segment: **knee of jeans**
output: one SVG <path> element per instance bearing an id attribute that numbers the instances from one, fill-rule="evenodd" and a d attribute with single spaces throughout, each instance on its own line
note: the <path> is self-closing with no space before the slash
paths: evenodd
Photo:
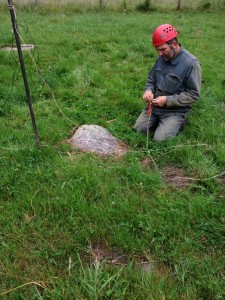
<path id="1" fill-rule="evenodd" d="M 161 142 L 165 140 L 167 138 L 163 137 L 162 137 L 158 135 L 154 135 L 153 139 L 155 143 L 156 142 Z"/>
<path id="2" fill-rule="evenodd" d="M 141 124 L 135 124 L 133 127 L 133 128 L 137 133 L 146 134 L 147 132 L 147 126 L 146 125 L 144 126 Z"/>
<path id="3" fill-rule="evenodd" d="M 167 138 L 166 133 L 164 133 L 158 130 L 158 132 L 156 129 L 153 139 L 155 142 L 159 142 L 163 141 Z"/>
<path id="4" fill-rule="evenodd" d="M 154 138 L 153 138 L 155 142 L 161 142 L 167 139 L 173 138 L 176 137 L 177 134 L 173 133 L 167 134 L 169 133 L 156 131 L 154 135 Z"/>

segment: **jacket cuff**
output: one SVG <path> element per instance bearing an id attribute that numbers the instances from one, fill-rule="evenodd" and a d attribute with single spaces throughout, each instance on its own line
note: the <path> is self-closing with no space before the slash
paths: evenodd
<path id="1" fill-rule="evenodd" d="M 173 105 L 173 96 L 166 96 L 166 107 L 172 107 Z"/>

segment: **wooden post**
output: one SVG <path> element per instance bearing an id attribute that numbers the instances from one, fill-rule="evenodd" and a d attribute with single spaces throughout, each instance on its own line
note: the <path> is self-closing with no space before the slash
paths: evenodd
<path id="1" fill-rule="evenodd" d="M 178 0 L 177 10 L 180 10 L 181 8 L 181 4 L 182 0 Z"/>
<path id="2" fill-rule="evenodd" d="M 37 13 L 38 9 L 38 0 L 35 0 L 35 10 Z"/>
<path id="3" fill-rule="evenodd" d="M 100 9 L 102 9 L 104 4 L 103 1 L 104 0 L 99 0 L 99 5 Z"/>

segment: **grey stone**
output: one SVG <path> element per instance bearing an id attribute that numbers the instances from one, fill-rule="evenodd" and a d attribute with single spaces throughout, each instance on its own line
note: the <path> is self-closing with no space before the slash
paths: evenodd
<path id="1" fill-rule="evenodd" d="M 104 128 L 100 126 L 96 125 L 83 125 L 75 131 L 73 135 L 68 142 L 75 148 L 82 151 L 87 152 L 93 152 L 97 154 L 104 155 L 109 155 L 118 156 L 126 153 L 127 149 L 127 145 L 116 138 Z"/>

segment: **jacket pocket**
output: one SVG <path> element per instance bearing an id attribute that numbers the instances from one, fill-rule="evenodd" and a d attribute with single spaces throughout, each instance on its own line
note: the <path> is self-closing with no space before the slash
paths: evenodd
<path id="1" fill-rule="evenodd" d="M 181 92 L 182 88 L 182 83 L 179 77 L 175 74 L 169 74 L 167 75 L 166 76 L 166 91 L 167 91 L 171 94 L 173 94 Z"/>

